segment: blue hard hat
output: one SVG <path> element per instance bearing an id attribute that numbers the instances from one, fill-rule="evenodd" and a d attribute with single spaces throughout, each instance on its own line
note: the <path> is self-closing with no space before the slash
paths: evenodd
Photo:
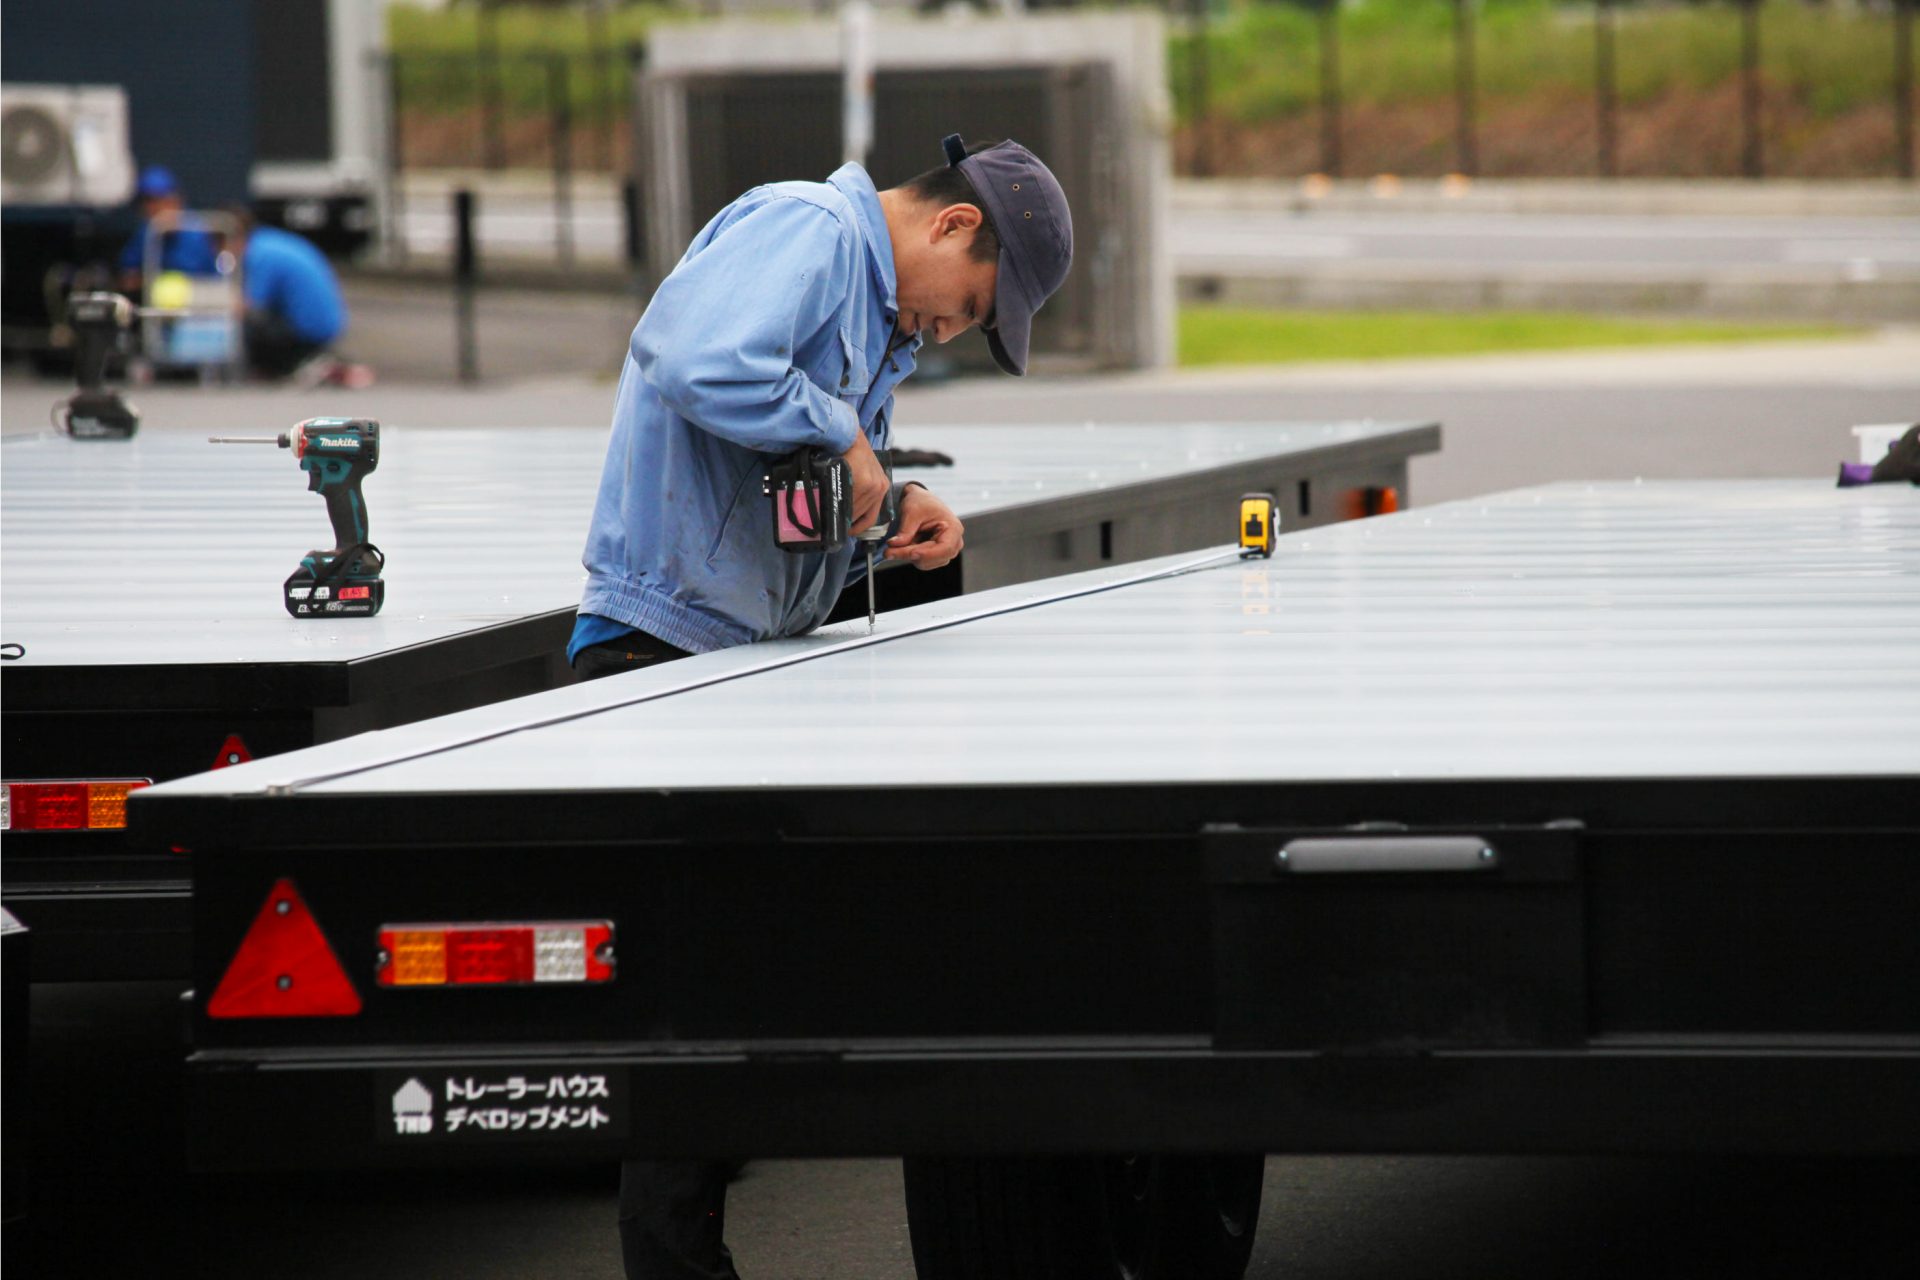
<path id="1" fill-rule="evenodd" d="M 162 165 L 155 164 L 144 167 L 139 176 L 137 191 L 141 198 L 161 197 L 176 194 L 179 189 L 174 175 L 170 169 Z"/>

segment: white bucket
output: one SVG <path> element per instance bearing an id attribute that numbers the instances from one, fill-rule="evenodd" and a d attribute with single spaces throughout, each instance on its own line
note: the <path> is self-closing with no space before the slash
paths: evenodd
<path id="1" fill-rule="evenodd" d="M 1876 464 L 1890 450 L 1894 443 L 1910 429 L 1912 424 L 1879 424 L 1855 426 L 1851 429 L 1858 442 L 1860 463 L 1869 465 Z"/>

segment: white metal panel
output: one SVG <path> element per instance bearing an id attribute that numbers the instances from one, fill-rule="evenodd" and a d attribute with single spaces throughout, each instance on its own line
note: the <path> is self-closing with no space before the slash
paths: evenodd
<path id="1" fill-rule="evenodd" d="M 1068 587 L 1124 581 L 1152 564 L 1015 587 L 888 615 L 874 644 L 861 644 L 863 621 L 809 637 L 706 656 L 168 784 L 158 794 L 244 794 L 354 769 L 310 788 L 321 793 L 1061 784 L 1140 785 L 1177 782 L 1920 775 L 1920 491 L 1901 484 L 1841 490 L 1824 481 L 1555 485 L 1283 536 L 1271 562 L 1220 559 L 1206 569 L 909 635 L 913 627 L 995 606 L 1014 607 Z M 736 680 L 728 674 L 848 642 L 857 647 Z"/>
<path id="2" fill-rule="evenodd" d="M 214 446 L 199 438 L 149 434 L 127 441 L 76 441 L 58 436 L 8 439 L 0 453 L 0 551 L 6 592 L 0 599 L 0 639 L 26 647 L 21 664 L 63 665 L 347 661 L 524 617 L 576 602 L 583 574 L 578 565 L 605 437 L 604 431 L 386 432 L 379 467 L 365 483 L 371 540 L 388 556 L 386 607 L 373 619 L 294 620 L 281 606 L 281 585 L 308 549 L 333 543 L 324 505 L 290 451 L 267 446 Z"/>
<path id="3" fill-rule="evenodd" d="M 266 446 L 214 446 L 197 437 L 146 433 L 127 441 L 78 441 L 52 434 L 7 437 L 0 459 L 0 641 L 26 647 L 20 665 L 174 664 L 349 661 L 577 604 L 584 575 L 579 563 L 608 436 L 605 427 L 423 431 L 384 426 L 380 466 L 365 483 L 371 538 L 388 556 L 386 606 L 376 618 L 291 619 L 280 604 L 280 586 L 307 549 L 332 543 L 325 510 L 290 451 Z M 967 427 L 917 432 L 916 442 L 946 447 L 959 465 L 906 472 L 942 494 L 964 519 L 1253 460 L 1409 437 L 1424 427 L 1364 422 L 1341 424 Z"/>

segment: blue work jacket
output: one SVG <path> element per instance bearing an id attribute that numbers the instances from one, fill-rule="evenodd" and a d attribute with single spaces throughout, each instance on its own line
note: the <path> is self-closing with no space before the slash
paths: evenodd
<path id="1" fill-rule="evenodd" d="M 874 449 L 889 447 L 893 388 L 912 372 L 919 338 L 889 350 L 898 308 L 892 250 L 877 190 L 863 168 L 848 163 L 823 183 L 787 182 L 754 188 L 719 213 L 699 234 L 649 304 L 631 337 L 616 397 L 610 441 L 583 559 L 588 575 L 580 609 L 694 653 L 809 632 L 822 623 L 844 587 L 866 569 L 852 544 L 834 552 L 794 554 L 778 548 L 762 480 L 767 464 L 805 444 L 843 453 L 863 428 Z"/>

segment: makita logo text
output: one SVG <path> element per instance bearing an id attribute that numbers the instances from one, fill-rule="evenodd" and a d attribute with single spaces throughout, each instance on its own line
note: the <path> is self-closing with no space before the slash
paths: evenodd
<path id="1" fill-rule="evenodd" d="M 344 449 L 353 449 L 359 447 L 359 441 L 350 437 L 323 437 L 318 438 L 314 443 L 323 448 Z"/>

